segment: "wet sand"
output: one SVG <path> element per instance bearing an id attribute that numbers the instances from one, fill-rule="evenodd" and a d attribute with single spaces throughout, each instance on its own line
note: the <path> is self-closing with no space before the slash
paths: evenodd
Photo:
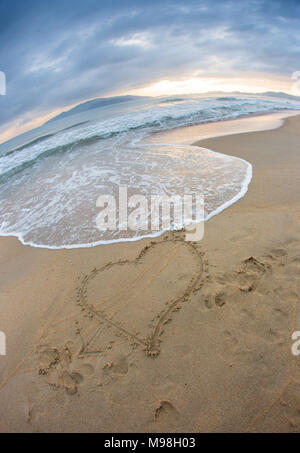
<path id="1" fill-rule="evenodd" d="M 206 223 L 204 239 L 196 243 L 184 242 L 184 232 L 169 233 L 156 239 L 73 250 L 46 250 L 24 246 L 15 238 L 0 238 L 0 331 L 6 332 L 7 356 L 0 356 L 0 432 L 246 432 L 294 432 L 300 430 L 300 358 L 291 354 L 292 333 L 300 329 L 299 297 L 300 271 L 300 117 L 289 118 L 279 129 L 230 135 L 199 141 L 199 146 L 246 159 L 253 165 L 253 178 L 245 197 Z"/>

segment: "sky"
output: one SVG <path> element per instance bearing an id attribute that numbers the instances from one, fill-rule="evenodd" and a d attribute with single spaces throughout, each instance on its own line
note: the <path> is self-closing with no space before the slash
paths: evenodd
<path id="1" fill-rule="evenodd" d="M 6 75 L 6 95 L 0 95 L 0 143 L 38 125 L 67 108 L 91 98 L 123 94 L 160 95 L 167 94 L 204 92 L 213 90 L 262 92 L 270 90 L 292 92 L 291 74 L 300 69 L 300 0 L 122 0 L 0 0 L 0 70 Z"/>

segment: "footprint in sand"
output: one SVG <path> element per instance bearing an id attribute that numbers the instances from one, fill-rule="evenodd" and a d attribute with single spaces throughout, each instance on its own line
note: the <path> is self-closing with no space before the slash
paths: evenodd
<path id="1" fill-rule="evenodd" d="M 160 401 L 154 412 L 154 420 L 158 422 L 164 423 L 165 422 L 169 423 L 173 421 L 177 421 L 180 417 L 180 414 L 170 401 L 166 400 L 161 400 L 163 401 Z"/>
<path id="2" fill-rule="evenodd" d="M 39 366 L 39 374 L 44 376 L 45 381 L 52 387 L 56 389 L 62 388 L 65 389 L 68 394 L 72 395 L 77 393 L 79 385 L 83 382 L 84 379 L 81 373 L 71 369 L 70 364 L 71 362 L 70 351 L 65 348 L 61 351 L 56 348 L 51 348 L 49 345 L 39 346 L 37 353 Z"/>
<path id="3" fill-rule="evenodd" d="M 230 296 L 224 291 L 222 286 L 217 285 L 217 289 L 216 290 L 216 285 L 206 285 L 203 289 L 202 294 L 200 294 L 200 300 L 203 301 L 205 308 L 210 310 L 216 307 L 223 307 L 226 303 L 228 299 Z"/>

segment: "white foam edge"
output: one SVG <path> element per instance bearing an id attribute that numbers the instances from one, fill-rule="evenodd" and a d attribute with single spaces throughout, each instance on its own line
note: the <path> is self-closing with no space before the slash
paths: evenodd
<path id="1" fill-rule="evenodd" d="M 32 241 L 25 241 L 22 234 L 17 232 L 5 233 L 0 231 L 0 236 L 7 237 L 17 237 L 20 242 L 24 245 L 27 245 L 32 247 L 55 250 L 87 248 L 95 247 L 99 245 L 106 245 L 124 242 L 134 242 L 145 239 L 158 237 L 170 230 L 162 230 L 157 232 L 132 238 L 121 238 L 110 240 L 102 240 L 85 244 L 54 246 L 33 243 Z M 251 181 L 253 172 L 252 169 L 252 165 L 247 161 L 243 159 L 214 151 L 206 148 L 190 145 L 184 145 L 176 144 L 175 146 L 182 146 L 192 148 L 198 151 L 201 150 L 209 151 L 215 154 L 232 158 L 241 161 L 246 164 L 247 168 L 246 176 L 243 182 L 242 187 L 238 194 L 209 214 L 203 221 L 207 221 L 227 208 L 243 197 L 244 197 L 248 190 L 249 185 Z M 173 144 L 156 144 L 153 146 L 174 146 Z"/>

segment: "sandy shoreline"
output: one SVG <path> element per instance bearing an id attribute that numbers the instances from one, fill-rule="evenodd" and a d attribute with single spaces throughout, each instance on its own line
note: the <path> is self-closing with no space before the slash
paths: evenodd
<path id="1" fill-rule="evenodd" d="M 157 239 L 80 249 L 53 251 L 22 246 L 15 238 L 0 238 L 0 328 L 7 336 L 7 356 L 0 356 L 0 431 L 45 432 L 88 431 L 113 432 L 186 432 L 300 431 L 300 359 L 291 354 L 291 333 L 300 329 L 299 297 L 300 247 L 300 182 L 299 117 L 288 118 L 280 129 L 239 134 L 201 140 L 199 146 L 245 159 L 253 165 L 253 179 L 246 196 L 206 224 L 204 240 L 191 246 L 183 241 L 183 233 L 167 234 Z"/>

